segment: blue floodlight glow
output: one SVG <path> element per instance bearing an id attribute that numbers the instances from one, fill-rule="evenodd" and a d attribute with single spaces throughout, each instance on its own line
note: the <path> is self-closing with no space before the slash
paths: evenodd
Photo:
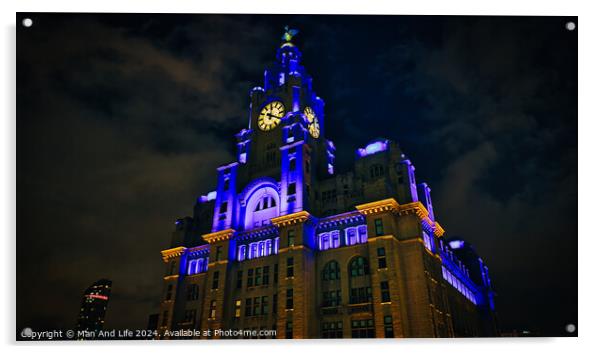
<path id="1" fill-rule="evenodd" d="M 378 140 L 369 144 L 364 148 L 361 148 L 357 149 L 357 154 L 362 157 L 363 157 L 387 150 L 389 141 L 387 140 Z"/>
<path id="2" fill-rule="evenodd" d="M 460 240 L 453 240 L 455 241 L 450 241 L 449 244 L 452 249 L 458 249 L 464 247 L 464 241 Z"/>

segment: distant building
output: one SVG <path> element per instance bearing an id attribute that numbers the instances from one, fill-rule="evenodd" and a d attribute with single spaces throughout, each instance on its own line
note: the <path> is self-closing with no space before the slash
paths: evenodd
<path id="1" fill-rule="evenodd" d="M 314 91 L 312 78 L 301 64 L 301 53 L 289 38 L 278 49 L 276 62 L 265 71 L 263 84 L 250 90 L 249 125 L 237 134 L 237 159 L 218 168 L 215 189 L 197 199 L 193 216 L 177 220 L 170 248 L 161 252 L 165 265 L 164 284 L 157 330 L 202 329 L 245 331 L 275 330 L 269 335 L 278 338 L 455 337 L 496 335 L 493 295 L 488 269 L 480 257 L 460 239 L 446 240 L 443 227 L 436 221 L 429 186 L 416 180 L 414 166 L 395 141 L 382 138 L 376 139 L 357 149 L 354 170 L 345 173 L 335 172 L 335 144 L 326 138 L 324 102 Z M 391 112 L 391 119 L 396 119 L 397 112 Z"/>
<path id="2" fill-rule="evenodd" d="M 77 330 L 98 331 L 103 329 L 106 311 L 111 291 L 112 281 L 105 279 L 100 279 L 87 288 L 83 295 L 82 302 L 76 328 Z"/>

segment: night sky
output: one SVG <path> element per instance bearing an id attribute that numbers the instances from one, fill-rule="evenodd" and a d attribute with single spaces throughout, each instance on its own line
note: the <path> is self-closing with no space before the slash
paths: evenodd
<path id="1" fill-rule="evenodd" d="M 490 267 L 501 330 L 529 330 L 544 335 L 564 335 L 564 325 L 577 322 L 577 31 L 566 31 L 565 23 L 576 18 L 550 17 L 482 17 L 221 15 L 17 14 L 18 25 L 25 16 L 34 19 L 32 28 L 17 27 L 17 331 L 26 326 L 36 329 L 72 328 L 76 322 L 83 290 L 103 276 L 114 281 L 105 328 L 145 328 L 149 314 L 157 311 L 161 290 L 163 267 L 159 251 L 168 247 L 175 219 L 191 214 L 196 197 L 215 189 L 216 167 L 234 160 L 234 134 L 248 125 L 248 90 L 262 83 L 263 70 L 274 58 L 286 24 L 301 30 L 295 41 L 303 53 L 302 62 L 313 77 L 316 93 L 326 101 L 325 135 L 337 145 L 337 170 L 351 169 L 356 148 L 379 136 L 396 140 L 415 165 L 417 180 L 430 183 L 436 216 L 449 236 L 460 236 L 471 242 Z"/>

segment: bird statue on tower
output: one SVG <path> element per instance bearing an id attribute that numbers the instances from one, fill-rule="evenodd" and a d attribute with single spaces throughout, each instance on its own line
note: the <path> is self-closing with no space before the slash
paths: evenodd
<path id="1" fill-rule="evenodd" d="M 300 32 L 296 29 L 289 28 L 288 24 L 284 29 L 285 29 L 285 33 L 283 34 L 282 39 L 283 40 L 286 42 L 290 42 L 295 35 L 299 33 Z"/>

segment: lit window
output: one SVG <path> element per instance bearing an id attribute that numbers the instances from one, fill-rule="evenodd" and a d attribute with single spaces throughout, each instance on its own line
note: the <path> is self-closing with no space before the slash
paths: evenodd
<path id="1" fill-rule="evenodd" d="M 335 230 L 330 233 L 330 243 L 332 248 L 336 248 L 340 247 L 340 234 L 339 230 Z"/>
<path id="2" fill-rule="evenodd" d="M 236 318 L 240 318 L 241 312 L 241 300 L 236 300 L 235 303 L 235 316 Z"/>
<path id="3" fill-rule="evenodd" d="M 188 264 L 188 270 L 187 274 L 191 275 L 196 273 L 197 262 L 199 262 L 196 260 L 190 260 Z"/>
<path id="4" fill-rule="evenodd" d="M 210 303 L 210 314 L 209 319 L 215 319 L 216 317 L 216 308 L 217 310 L 216 300 L 212 300 Z"/>
<path id="5" fill-rule="evenodd" d="M 245 260 L 246 252 L 246 245 L 242 245 L 238 247 L 238 260 L 241 261 Z"/>
<path id="6" fill-rule="evenodd" d="M 289 247 L 294 246 L 295 244 L 295 230 L 288 230 L 287 238 L 288 237 L 287 242 Z"/>
<path id="7" fill-rule="evenodd" d="M 345 239 L 346 245 L 355 245 L 357 242 L 357 230 L 355 227 L 351 227 L 346 229 L 345 230 L 345 235 L 346 241 Z"/>
<path id="8" fill-rule="evenodd" d="M 258 242 L 258 256 L 261 257 L 265 255 L 265 247 L 264 242 L 260 242 L 262 241 Z"/>
<path id="9" fill-rule="evenodd" d="M 265 255 L 269 255 L 273 254 L 273 243 L 271 239 L 269 239 L 265 241 Z"/>
<path id="10" fill-rule="evenodd" d="M 357 229 L 358 231 L 358 238 L 360 243 L 366 243 L 367 241 L 367 226 L 365 225 L 359 225 Z"/>
<path id="11" fill-rule="evenodd" d="M 320 235 L 320 249 L 322 250 L 326 250 L 330 248 L 330 243 L 329 241 L 330 237 L 329 233 L 324 233 Z"/>

